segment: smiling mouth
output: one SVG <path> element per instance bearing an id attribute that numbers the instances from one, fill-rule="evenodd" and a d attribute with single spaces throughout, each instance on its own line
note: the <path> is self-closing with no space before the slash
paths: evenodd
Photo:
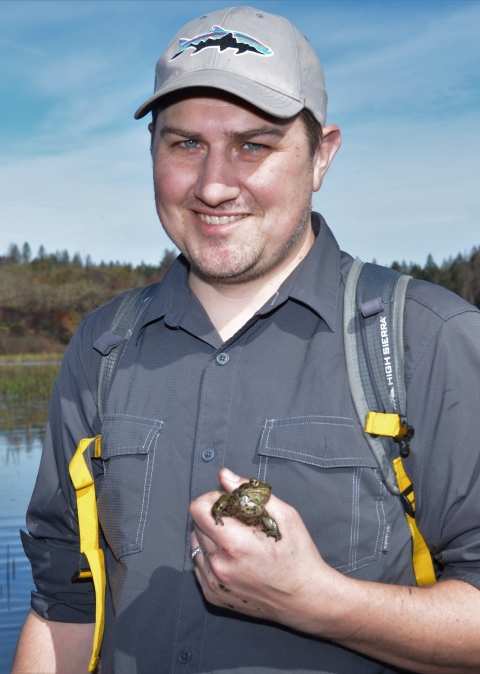
<path id="1" fill-rule="evenodd" d="M 232 222 L 248 217 L 248 214 L 237 215 L 227 216 L 211 216 L 196 212 L 197 217 L 202 221 L 208 224 L 219 225 L 225 225 Z"/>

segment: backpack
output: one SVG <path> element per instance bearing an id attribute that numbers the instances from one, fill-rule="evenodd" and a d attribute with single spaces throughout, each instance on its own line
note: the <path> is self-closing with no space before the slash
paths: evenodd
<path id="1" fill-rule="evenodd" d="M 357 415 L 389 491 L 400 498 L 412 536 L 413 550 L 412 560 L 415 577 L 419 586 L 432 585 L 436 580 L 432 558 L 424 539 L 415 522 L 415 502 L 413 486 L 404 469 L 402 459 L 409 455 L 414 430 L 408 423 L 406 415 L 406 395 L 404 375 L 403 320 L 406 289 L 411 278 L 388 268 L 356 260 L 352 264 L 347 277 L 344 298 L 344 343 L 348 376 L 352 396 Z M 90 568 L 78 570 L 73 579 L 93 578 L 96 597 L 96 617 L 93 650 L 88 671 L 93 671 L 98 663 L 104 624 L 104 611 L 106 580 L 104 556 L 99 544 L 95 488 L 89 459 L 101 457 L 101 436 L 81 440 L 69 466 L 70 475 L 76 492 L 81 552 L 85 554 Z M 110 327 L 93 345 L 103 355 L 99 373 L 97 399 L 99 415 L 102 419 L 119 356 L 154 293 L 155 286 L 146 286 L 126 293 Z"/>

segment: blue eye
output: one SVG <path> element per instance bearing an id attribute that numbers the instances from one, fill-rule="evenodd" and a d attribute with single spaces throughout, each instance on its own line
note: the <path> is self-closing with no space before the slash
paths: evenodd
<path id="1" fill-rule="evenodd" d="M 245 149 L 252 151 L 257 151 L 262 150 L 264 146 L 260 144 L 251 142 L 246 142 L 244 145 Z"/>
<path id="2" fill-rule="evenodd" d="M 199 144 L 198 141 L 192 140 L 186 140 L 181 143 L 184 147 L 185 147 L 189 149 L 193 149 L 197 148 Z"/>

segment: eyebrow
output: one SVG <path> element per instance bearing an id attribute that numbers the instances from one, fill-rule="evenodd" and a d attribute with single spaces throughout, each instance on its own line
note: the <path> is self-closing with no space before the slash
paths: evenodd
<path id="1" fill-rule="evenodd" d="M 240 132 L 231 131 L 226 133 L 226 138 L 231 141 L 242 142 L 246 142 L 257 136 L 263 136 L 265 135 L 279 138 L 283 138 L 286 132 L 274 127 L 266 126 L 255 129 L 251 129 L 246 131 Z M 170 125 L 166 125 L 160 129 L 160 137 L 163 138 L 169 135 L 175 135 L 192 140 L 201 140 L 202 138 L 201 134 L 189 131 Z"/>

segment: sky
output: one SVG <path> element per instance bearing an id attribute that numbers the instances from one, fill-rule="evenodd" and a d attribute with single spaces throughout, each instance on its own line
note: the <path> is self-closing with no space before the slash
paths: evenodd
<path id="1" fill-rule="evenodd" d="M 224 6 L 246 4 L 287 17 L 307 36 L 323 64 L 329 100 L 327 122 L 341 126 L 343 142 L 320 191 L 313 196 L 314 208 L 322 213 L 343 249 L 365 260 L 388 264 L 397 259 L 424 263 L 429 253 L 439 262 L 480 245 L 480 2 L 467 0 L 350 0 L 265 0 L 254 2 L 201 0 L 2 0 L 0 8 L 0 255 L 13 243 L 29 243 L 34 254 L 42 244 L 50 252 L 66 249 L 99 260 L 157 263 L 172 244 L 163 231 L 154 208 L 147 118 L 135 122 L 133 112 L 152 94 L 155 62 L 174 35 L 191 19 Z"/>

